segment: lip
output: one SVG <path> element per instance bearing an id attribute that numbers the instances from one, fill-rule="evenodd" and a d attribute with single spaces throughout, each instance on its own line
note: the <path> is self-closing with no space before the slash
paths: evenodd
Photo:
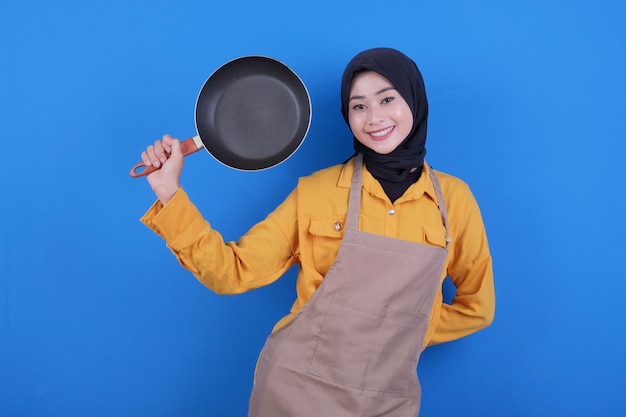
<path id="1" fill-rule="evenodd" d="M 373 131 L 368 131 L 367 133 L 368 135 L 372 140 L 379 141 L 387 139 L 393 132 L 395 130 L 395 126 L 390 126 L 385 128 Z"/>

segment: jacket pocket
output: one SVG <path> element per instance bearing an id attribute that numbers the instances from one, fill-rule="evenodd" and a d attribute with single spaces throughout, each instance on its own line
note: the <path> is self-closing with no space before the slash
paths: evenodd
<path id="1" fill-rule="evenodd" d="M 446 230 L 444 226 L 422 226 L 423 234 L 423 243 L 444 248 L 446 247 Z"/>
<path id="2" fill-rule="evenodd" d="M 313 242 L 313 257 L 315 264 L 316 270 L 320 273 L 325 276 L 328 271 L 334 262 L 338 252 L 343 236 L 345 225 L 345 217 L 337 217 L 333 218 L 326 218 L 310 219 L 309 232 L 312 236 Z"/>

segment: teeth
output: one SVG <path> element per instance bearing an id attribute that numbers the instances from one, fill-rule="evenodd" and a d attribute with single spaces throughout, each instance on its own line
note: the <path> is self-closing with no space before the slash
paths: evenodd
<path id="1" fill-rule="evenodd" d="M 370 135 L 374 137 L 381 137 L 386 135 L 392 131 L 393 129 L 393 127 L 389 127 L 385 129 L 380 131 L 375 132 L 371 132 Z"/>

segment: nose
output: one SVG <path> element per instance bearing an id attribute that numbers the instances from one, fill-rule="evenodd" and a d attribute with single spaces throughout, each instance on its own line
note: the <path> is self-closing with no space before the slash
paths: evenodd
<path id="1" fill-rule="evenodd" d="M 384 120 L 384 115 L 380 108 L 373 106 L 375 107 L 369 107 L 368 110 L 368 123 L 371 124 L 375 124 L 380 122 Z"/>

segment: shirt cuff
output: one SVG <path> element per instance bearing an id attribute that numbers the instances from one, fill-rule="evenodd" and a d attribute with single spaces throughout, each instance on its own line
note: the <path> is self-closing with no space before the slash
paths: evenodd
<path id="1" fill-rule="evenodd" d="M 141 218 L 140 221 L 162 238 L 163 238 L 172 249 L 176 249 L 188 246 L 195 239 L 202 228 L 207 226 L 207 222 L 199 211 L 191 201 L 185 191 L 181 187 L 164 207 L 158 199 Z"/>

